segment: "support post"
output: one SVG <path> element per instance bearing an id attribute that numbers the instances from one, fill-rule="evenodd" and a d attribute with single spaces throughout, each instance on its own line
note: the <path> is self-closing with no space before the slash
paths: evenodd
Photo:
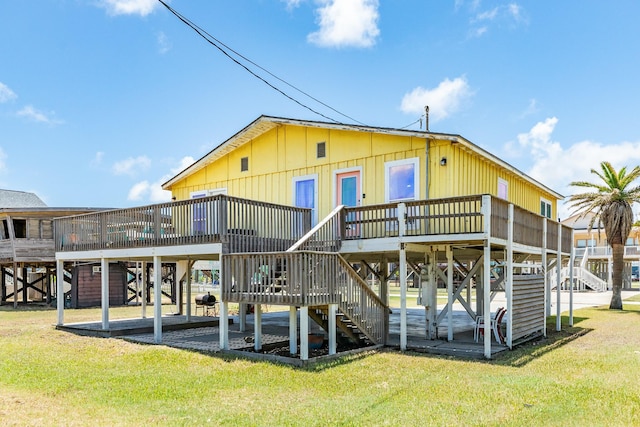
<path id="1" fill-rule="evenodd" d="M 389 306 L 388 278 L 388 260 L 384 256 L 380 263 L 379 271 L 380 279 L 380 297 L 384 303 L 385 307 Z M 387 344 L 389 337 L 389 314 L 387 310 L 385 310 L 384 323 L 384 327 L 383 338 L 384 344 Z"/>
<path id="2" fill-rule="evenodd" d="M 491 359 L 491 331 L 490 327 L 491 315 L 490 299 L 491 285 L 491 266 L 490 262 L 491 258 L 491 196 L 486 195 L 482 197 L 482 208 L 484 224 L 484 231 L 483 268 L 483 307 L 484 329 L 484 355 L 486 359 Z"/>
<path id="3" fill-rule="evenodd" d="M 14 305 L 14 309 L 18 309 L 18 281 L 19 283 L 18 274 L 18 267 L 17 263 L 13 262 L 13 289 Z"/>
<path id="4" fill-rule="evenodd" d="M 246 323 L 247 311 L 248 305 L 245 303 L 239 303 L 239 311 L 238 315 L 239 319 L 239 330 L 240 332 L 244 332 L 246 331 L 246 327 L 247 321 Z"/>
<path id="5" fill-rule="evenodd" d="M 22 292 L 23 302 L 24 304 L 28 303 L 28 281 L 29 283 L 27 268 L 23 266 L 21 269 L 22 273 Z"/>
<path id="6" fill-rule="evenodd" d="M 300 360 L 308 360 L 309 356 L 309 325 L 308 306 L 301 306 L 300 309 Z"/>
<path id="7" fill-rule="evenodd" d="M 158 344 L 162 342 L 162 292 L 161 288 L 162 282 L 162 273 L 161 256 L 154 255 L 153 259 L 154 281 L 154 343 Z"/>
<path id="8" fill-rule="evenodd" d="M 188 323 L 191 319 L 192 306 L 191 279 L 191 273 L 194 262 L 195 261 L 187 260 L 186 283 L 186 309 L 185 307 L 186 313 L 186 320 Z"/>
<path id="9" fill-rule="evenodd" d="M 551 315 L 551 301 L 549 281 L 549 265 L 547 261 L 547 218 L 542 219 L 542 252 L 541 256 L 542 266 L 542 279 L 544 283 L 544 316 L 542 332 L 545 337 L 547 336 L 547 316 Z"/>
<path id="10" fill-rule="evenodd" d="M 429 252 L 425 257 L 426 266 L 425 267 L 425 283 L 423 286 L 423 299 L 425 306 L 425 314 L 427 326 L 426 335 L 427 339 L 432 340 L 437 338 L 437 279 L 435 270 L 437 262 L 437 252 Z"/>
<path id="11" fill-rule="evenodd" d="M 400 350 L 404 352 L 407 348 L 407 284 L 406 279 L 407 275 L 406 252 L 404 243 L 400 243 L 399 264 L 399 273 L 401 302 L 400 313 Z"/>
<path id="12" fill-rule="evenodd" d="M 335 355 L 337 351 L 337 326 L 336 317 L 338 305 L 336 304 L 329 304 L 328 309 L 328 327 L 329 343 L 328 341 L 329 349 L 329 355 Z"/>
<path id="13" fill-rule="evenodd" d="M 46 304 L 49 305 L 51 304 L 51 269 L 48 267 L 46 267 L 46 289 Z"/>
<path id="14" fill-rule="evenodd" d="M 297 354 L 297 343 L 298 339 L 297 334 L 297 306 L 290 306 L 289 313 L 289 342 L 290 354 L 293 355 Z"/>
<path id="15" fill-rule="evenodd" d="M 405 244 L 403 241 L 403 237 L 406 233 L 406 208 L 404 203 L 398 203 L 398 210 L 399 232 L 400 241 L 399 262 L 400 295 L 401 299 L 400 316 L 400 350 L 404 352 L 407 348 L 407 266 Z"/>
<path id="16" fill-rule="evenodd" d="M 64 264 L 63 260 L 58 259 L 56 262 L 56 294 L 57 316 L 57 325 L 61 327 L 64 323 Z"/>
<path id="17" fill-rule="evenodd" d="M 448 328 L 447 329 L 448 333 L 447 336 L 448 341 L 452 341 L 454 337 L 453 334 L 453 280 L 453 253 L 451 245 L 448 245 L 446 249 L 447 265 L 447 297 L 448 295 L 447 304 L 448 308 L 447 315 Z"/>
<path id="18" fill-rule="evenodd" d="M 513 343 L 512 339 L 513 329 L 513 278 L 514 274 L 513 257 L 514 222 L 514 205 L 509 203 L 508 220 L 508 235 L 506 257 L 506 283 L 505 285 L 507 317 L 506 345 L 511 349 Z M 500 324 L 496 326 L 500 329 Z"/>
<path id="19" fill-rule="evenodd" d="M 573 299 L 574 277 L 574 272 L 575 254 L 573 244 L 571 246 L 569 275 L 570 286 L 569 295 L 569 326 L 572 327 L 574 323 L 573 316 Z M 571 232 L 571 242 L 574 242 L 574 229 Z"/>
<path id="20" fill-rule="evenodd" d="M 557 244 L 557 251 L 556 274 L 556 294 L 557 298 L 556 305 L 557 303 L 556 312 L 556 331 L 561 331 L 561 280 L 562 258 L 561 252 L 562 236 L 562 224 L 558 221 Z"/>
<path id="21" fill-rule="evenodd" d="M 255 304 L 254 307 L 254 349 L 259 352 L 262 348 L 262 304 Z"/>
<path id="22" fill-rule="evenodd" d="M 546 331 L 546 317 L 550 315 L 551 311 L 550 292 L 550 286 L 548 266 L 547 251 L 548 244 L 547 237 L 547 228 L 548 224 L 547 222 L 547 218 L 543 218 L 543 238 L 541 260 L 543 267 L 544 292 L 545 316 L 545 330 Z"/>
<path id="23" fill-rule="evenodd" d="M 101 300 L 102 314 L 102 330 L 109 330 L 109 303 L 110 305 L 109 296 L 109 260 L 105 258 L 101 258 L 101 286 L 102 296 Z"/>
<path id="24" fill-rule="evenodd" d="M 222 301 L 220 305 L 219 331 L 220 337 L 219 341 L 221 350 L 229 350 L 229 339 L 228 312 L 228 302 Z"/>
<path id="25" fill-rule="evenodd" d="M 147 296 L 148 287 L 147 286 L 147 273 L 146 275 L 147 269 L 146 262 L 142 262 L 141 265 L 142 270 L 141 275 L 141 284 L 142 292 L 141 299 L 142 297 L 141 308 L 142 312 L 141 315 L 143 319 L 146 318 Z"/>

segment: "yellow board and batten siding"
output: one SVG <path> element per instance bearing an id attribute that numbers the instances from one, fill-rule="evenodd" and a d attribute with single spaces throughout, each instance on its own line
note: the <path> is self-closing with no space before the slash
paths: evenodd
<path id="1" fill-rule="evenodd" d="M 361 205 L 385 204 L 385 162 L 415 158 L 419 159 L 419 200 L 483 194 L 498 195 L 498 179 L 508 182 L 508 201 L 539 214 L 541 198 L 549 200 L 552 206 L 552 219 L 557 214 L 556 205 L 557 197 L 511 170 L 482 155 L 463 144 L 449 139 L 429 139 L 429 159 L 427 163 L 427 139 L 416 136 L 370 131 L 337 129 L 281 123 L 217 159 L 201 169 L 171 184 L 169 188 L 176 200 L 189 199 L 192 192 L 226 188 L 229 195 L 244 198 L 287 205 L 293 205 L 293 178 L 302 176 L 318 175 L 318 219 L 323 219 L 335 206 L 335 173 L 345 169 L 361 169 Z M 320 141 L 326 143 L 326 158 L 317 158 L 317 145 Z M 248 158 L 248 171 L 241 171 L 241 158 Z M 442 158 L 448 159 L 445 166 L 441 165 Z"/>
<path id="2" fill-rule="evenodd" d="M 557 214 L 556 205 L 556 196 L 527 181 L 517 174 L 491 161 L 466 147 L 462 144 L 449 141 L 432 141 L 429 148 L 429 198 L 434 199 L 455 196 L 486 194 L 498 197 L 498 180 L 502 179 L 508 183 L 507 196 L 507 201 L 535 213 L 540 214 L 540 200 L 544 199 L 551 202 L 552 210 L 551 218 L 555 218 Z M 446 166 L 441 166 L 442 158 L 446 158 Z"/>
<path id="3" fill-rule="evenodd" d="M 287 125 L 281 125 L 261 135 L 173 185 L 171 190 L 176 199 L 189 199 L 191 192 L 221 188 L 226 188 L 229 195 L 256 200 L 289 205 L 293 204 L 293 178 L 301 176 L 318 175 L 319 218 L 325 217 L 335 206 L 334 173 L 343 169 L 358 168 L 362 170 L 361 182 L 362 192 L 366 197 L 362 204 L 384 203 L 385 162 L 416 157 L 420 158 L 420 179 L 424 178 L 426 171 L 425 139 L 353 131 L 334 130 Z M 326 143 L 326 157 L 317 159 L 317 145 L 320 141 Z M 242 157 L 248 157 L 248 171 L 239 171 Z M 426 191 L 421 184 L 419 198 L 426 198 Z"/>

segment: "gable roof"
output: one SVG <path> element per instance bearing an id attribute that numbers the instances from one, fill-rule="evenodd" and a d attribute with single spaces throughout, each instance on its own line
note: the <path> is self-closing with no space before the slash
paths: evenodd
<path id="1" fill-rule="evenodd" d="M 431 139 L 448 140 L 454 143 L 458 143 L 481 156 L 488 159 L 527 181 L 553 195 L 558 199 L 564 199 L 564 196 L 551 189 L 480 147 L 472 143 L 459 135 L 451 134 L 380 127 L 293 119 L 262 115 L 244 128 L 163 184 L 162 188 L 166 190 L 175 183 L 200 170 L 255 138 L 281 125 L 290 125 L 362 132 L 370 132 L 382 134 Z"/>
<path id="2" fill-rule="evenodd" d="M 562 224 L 572 228 L 576 230 L 587 230 L 590 222 L 594 215 L 594 213 L 592 212 L 585 213 L 587 214 L 576 213 L 562 221 L 561 220 Z M 593 230 L 598 230 L 599 226 L 597 220 L 593 225 Z"/>
<path id="3" fill-rule="evenodd" d="M 21 191 L 7 190 L 0 189 L 0 208 L 24 208 L 47 207 L 47 205 L 34 193 L 25 192 Z"/>

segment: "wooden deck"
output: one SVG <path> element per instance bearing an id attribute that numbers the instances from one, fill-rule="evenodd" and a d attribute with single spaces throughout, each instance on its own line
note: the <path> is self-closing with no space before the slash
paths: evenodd
<path id="1" fill-rule="evenodd" d="M 458 298 L 463 286 L 454 295 L 453 262 L 464 275 L 470 271 L 470 263 L 483 265 L 484 312 L 487 313 L 491 289 L 491 263 L 505 263 L 506 252 L 511 251 L 508 263 L 514 262 L 514 252 L 525 256 L 517 259 L 538 262 L 554 252 L 558 263 L 563 255 L 567 259 L 572 251 L 572 229 L 488 195 L 482 195 L 355 207 L 340 206 L 316 226 L 311 228 L 311 210 L 240 199 L 224 195 L 55 219 L 55 241 L 58 260 L 100 259 L 104 263 L 122 256 L 159 263 L 169 257 L 174 261 L 194 260 L 206 255 L 221 260 L 221 303 L 285 305 L 302 309 L 335 314 L 374 344 L 384 344 L 390 327 L 387 304 L 372 291 L 350 262 L 365 264 L 369 262 L 400 263 L 399 275 L 406 279 L 408 263 L 419 274 L 427 252 L 432 259 L 431 288 L 438 285 L 437 271 L 449 289 L 450 298 Z M 484 345 L 466 342 L 486 358 L 494 352 L 487 340 Z M 448 347 L 436 342 L 420 344 L 425 351 Z M 444 261 L 451 264 L 451 274 L 445 276 L 440 266 Z M 429 319 L 429 324 L 444 327 L 442 316 Z M 399 344 L 402 349 L 408 348 L 407 335 L 403 335 Z M 467 307 L 467 312 L 474 317 L 483 310 Z M 469 294 L 471 288 L 470 275 L 464 280 Z M 468 249 L 470 257 L 459 263 Z M 545 308 L 540 304 L 535 306 L 542 314 Z M 450 342 L 453 331 L 450 327 L 447 332 Z M 415 254 L 418 258 L 410 259 L 409 253 Z M 330 324 L 327 330 L 336 331 Z M 536 294 L 544 295 L 543 289 Z"/>
<path id="2" fill-rule="evenodd" d="M 92 251 L 129 248 L 150 248 L 174 246 L 185 246 L 214 243 L 222 243 L 226 253 L 275 251 L 284 251 L 311 228 L 311 211 L 307 209 L 276 205 L 231 197 L 222 195 L 211 197 L 65 217 L 55 220 L 55 251 L 60 252 Z"/>
<path id="3" fill-rule="evenodd" d="M 55 252 L 93 251 L 123 248 L 146 248 L 193 245 L 205 243 L 222 243 L 226 253 L 287 251 L 311 229 L 311 210 L 236 198 L 224 195 L 217 195 L 203 198 L 59 218 L 55 220 Z M 485 239 L 489 230 L 491 239 L 508 239 L 509 202 L 490 196 L 472 196 L 343 208 L 339 211 L 336 219 L 314 234 L 314 238 L 300 249 L 339 251 L 341 242 L 359 240 L 389 238 L 401 236 L 416 241 L 454 241 L 458 239 Z M 513 227 L 513 243 L 558 251 L 558 223 L 514 206 Z M 560 251 L 568 255 L 572 249 L 571 228 L 561 224 L 562 231 Z"/>

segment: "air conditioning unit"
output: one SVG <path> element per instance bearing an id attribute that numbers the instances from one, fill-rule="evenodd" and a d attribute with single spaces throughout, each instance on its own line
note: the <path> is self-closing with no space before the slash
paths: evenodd
<path id="1" fill-rule="evenodd" d="M 101 274 L 102 270 L 101 271 L 101 266 L 93 266 L 92 269 L 92 273 L 95 274 Z"/>

